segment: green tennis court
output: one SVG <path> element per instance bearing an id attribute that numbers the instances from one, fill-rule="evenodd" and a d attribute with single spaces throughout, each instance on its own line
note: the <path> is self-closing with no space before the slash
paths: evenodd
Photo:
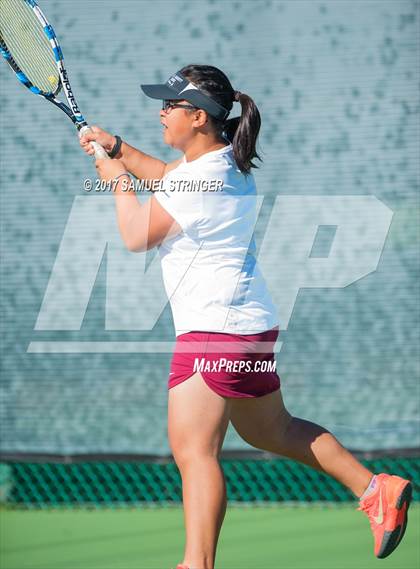
<path id="1" fill-rule="evenodd" d="M 169 508 L 143 509 L 48 511 L 22 511 L 2 510 L 1 515 L 1 569 L 65 569 L 169 569 L 182 560 L 183 542 L 183 521 L 181 508 Z M 372 553 L 372 538 L 367 520 L 351 505 L 335 507 L 315 506 L 275 506 L 268 507 L 229 507 L 222 530 L 216 569 L 286 569 L 290 568 L 309 569 L 365 569 L 376 567 L 399 569 L 416 569 L 420 567 L 420 507 L 416 505 L 410 509 L 410 521 L 403 544 L 386 560 L 377 560 Z"/>

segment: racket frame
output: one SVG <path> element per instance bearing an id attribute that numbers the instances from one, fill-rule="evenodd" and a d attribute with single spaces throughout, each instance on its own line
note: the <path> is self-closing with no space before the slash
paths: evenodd
<path id="1" fill-rule="evenodd" d="M 15 73 L 20 82 L 32 92 L 43 97 L 58 107 L 72 120 L 79 132 L 79 135 L 85 134 L 90 128 L 79 109 L 69 81 L 68 74 L 65 68 L 63 54 L 54 30 L 35 0 L 22 0 L 30 7 L 40 23 L 44 33 L 51 45 L 60 80 L 59 81 L 55 90 L 47 93 L 32 84 L 26 74 L 20 69 L 0 35 L 0 52 Z M 95 150 L 95 158 L 110 158 L 105 150 L 93 140 L 91 143 Z M 68 105 L 58 99 L 56 95 L 60 92 L 61 88 L 63 89 Z"/>
<path id="2" fill-rule="evenodd" d="M 27 76 L 19 67 L 0 36 L 0 52 L 12 68 L 21 83 L 34 93 L 47 99 L 66 113 L 79 130 L 87 124 L 79 109 L 70 85 L 67 72 L 64 65 L 64 60 L 61 48 L 59 44 L 53 28 L 35 1 L 36 0 L 23 0 L 32 10 L 40 23 L 44 33 L 51 45 L 60 80 L 55 90 L 48 93 L 33 85 Z M 60 91 L 62 87 L 69 106 L 55 97 Z"/>

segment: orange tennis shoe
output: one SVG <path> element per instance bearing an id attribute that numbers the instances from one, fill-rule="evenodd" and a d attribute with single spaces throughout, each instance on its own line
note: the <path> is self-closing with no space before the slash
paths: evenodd
<path id="1" fill-rule="evenodd" d="M 369 519 L 374 538 L 374 552 L 377 557 L 382 559 L 391 554 L 400 543 L 404 535 L 407 524 L 407 515 L 412 493 L 412 486 L 410 481 L 397 476 L 382 473 L 376 476 L 376 488 L 364 499 L 360 501 L 360 506 L 358 510 L 364 511 L 367 515 Z"/>

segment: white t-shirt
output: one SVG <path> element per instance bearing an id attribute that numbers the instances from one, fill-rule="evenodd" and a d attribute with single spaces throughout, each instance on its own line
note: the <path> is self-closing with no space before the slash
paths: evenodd
<path id="1" fill-rule="evenodd" d="M 231 333 L 236 334 L 254 334 L 268 330 L 279 324 L 277 313 L 255 258 L 255 244 L 253 234 L 256 216 L 256 187 L 253 175 L 245 176 L 238 168 L 233 156 L 233 148 L 230 144 L 220 149 L 209 152 L 190 162 L 186 162 L 185 155 L 182 163 L 163 178 L 162 188 L 154 193 L 156 199 L 178 223 L 183 231 L 176 236 L 168 237 L 158 246 L 161 262 L 164 284 L 170 303 L 175 326 L 176 336 L 193 330 Z M 199 191 L 197 185 L 201 179 L 203 185 Z"/>

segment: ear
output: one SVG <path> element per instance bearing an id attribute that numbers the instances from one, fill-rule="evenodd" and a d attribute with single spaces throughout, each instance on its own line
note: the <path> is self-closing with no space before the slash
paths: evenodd
<path id="1" fill-rule="evenodd" d="M 207 112 L 202 109 L 197 109 L 199 110 L 194 111 L 194 119 L 192 125 L 193 127 L 198 128 L 202 127 L 206 125 L 208 121 L 208 117 Z"/>

